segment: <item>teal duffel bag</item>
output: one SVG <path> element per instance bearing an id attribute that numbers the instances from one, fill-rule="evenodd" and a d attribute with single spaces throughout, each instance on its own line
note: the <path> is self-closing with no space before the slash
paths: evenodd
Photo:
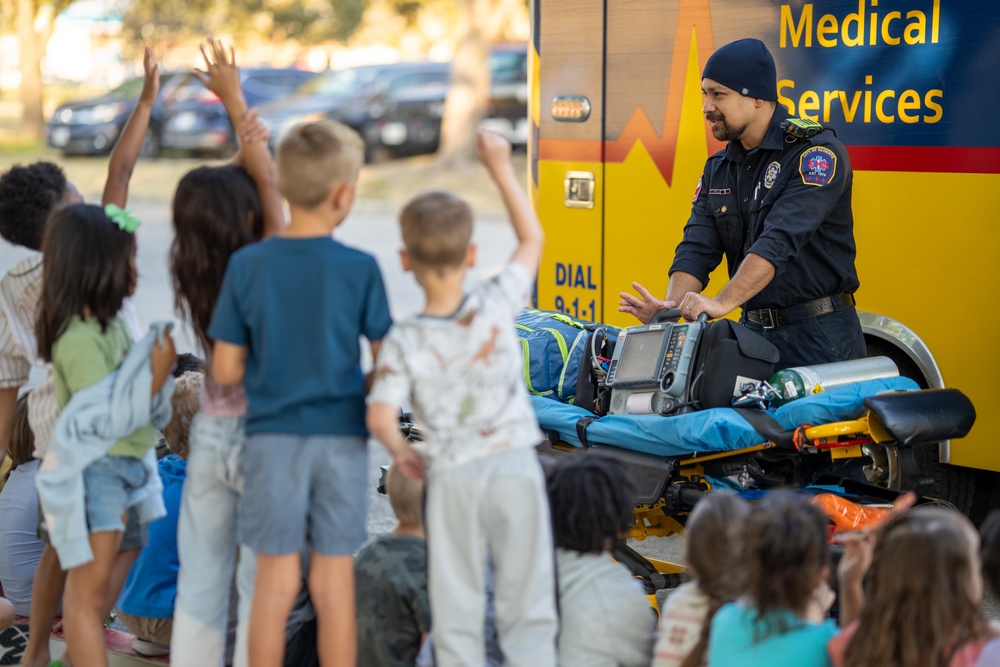
<path id="1" fill-rule="evenodd" d="M 516 333 L 522 348 L 524 381 L 531 394 L 555 399 L 567 403 L 574 403 L 581 366 L 593 331 L 598 328 L 604 328 L 612 339 L 618 335 L 616 328 L 576 319 L 558 312 L 524 308 L 515 321 Z"/>

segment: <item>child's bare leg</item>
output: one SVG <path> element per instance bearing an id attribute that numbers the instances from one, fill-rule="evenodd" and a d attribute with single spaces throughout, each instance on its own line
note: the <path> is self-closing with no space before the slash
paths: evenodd
<path id="1" fill-rule="evenodd" d="M 356 665 L 356 648 L 357 642 L 355 593 L 352 556 L 326 556 L 313 553 L 309 569 L 309 592 L 316 611 L 318 627 L 318 648 L 320 663 L 323 667 L 350 667 Z"/>
<path id="2" fill-rule="evenodd" d="M 94 558 L 90 562 L 69 570 L 66 579 L 66 594 L 64 608 L 64 629 L 69 652 L 75 664 L 97 667 L 108 667 L 102 628 L 107 616 L 102 617 L 105 607 L 111 574 L 122 536 L 121 531 L 104 531 L 90 534 L 89 539 Z"/>
<path id="3" fill-rule="evenodd" d="M 46 545 L 43 551 L 34 576 L 30 609 L 28 645 L 23 656 L 23 666 L 28 667 L 48 667 L 51 658 L 49 646 L 52 627 L 63 591 L 66 577 L 61 567 L 55 549 L 50 545 Z"/>
<path id="4" fill-rule="evenodd" d="M 249 629 L 249 667 L 282 667 L 285 643 L 285 628 L 288 617 L 301 586 L 300 553 L 279 555 L 258 554 L 256 577 Z"/>
<path id="5" fill-rule="evenodd" d="M 113 564 L 110 576 L 109 585 L 104 599 L 103 616 L 105 619 L 109 616 L 121 592 L 130 571 L 132 565 L 140 553 L 140 549 L 131 549 L 126 551 L 119 551 L 116 555 Z"/>

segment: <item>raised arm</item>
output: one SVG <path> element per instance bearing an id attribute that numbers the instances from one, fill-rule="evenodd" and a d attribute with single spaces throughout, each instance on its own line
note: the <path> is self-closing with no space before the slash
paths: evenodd
<path id="1" fill-rule="evenodd" d="M 524 266 L 532 278 L 536 277 L 541 254 L 544 244 L 544 234 L 539 221 L 517 179 L 511 160 L 511 145 L 506 139 L 495 133 L 481 130 L 478 135 L 478 149 L 480 157 L 500 192 L 519 243 L 511 258 L 511 262 L 518 262 Z"/>
<path id="2" fill-rule="evenodd" d="M 144 51 L 144 84 L 139 100 L 130 115 L 109 157 L 108 176 L 102 198 L 102 204 L 115 204 L 121 207 L 126 205 L 130 179 L 139 156 L 144 138 L 148 128 L 152 108 L 156 101 L 159 89 L 159 64 L 152 64 L 152 51 L 147 46 Z"/>
<path id="3" fill-rule="evenodd" d="M 210 55 L 205 45 L 200 46 L 206 65 L 206 73 L 194 69 L 194 75 L 210 90 L 220 98 L 235 129 L 239 142 L 239 163 L 246 168 L 255 182 L 261 202 L 263 217 L 263 233 L 265 237 L 277 233 L 285 226 L 283 201 L 278 189 L 274 164 L 267 146 L 268 136 L 254 114 L 249 112 L 240 82 L 239 72 L 235 62 L 235 54 L 232 47 L 227 51 L 220 41 L 208 39 L 208 48 L 212 50 Z"/>

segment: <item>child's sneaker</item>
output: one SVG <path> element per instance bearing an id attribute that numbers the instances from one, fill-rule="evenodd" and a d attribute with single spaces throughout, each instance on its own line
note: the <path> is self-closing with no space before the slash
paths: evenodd
<path id="1" fill-rule="evenodd" d="M 171 652 L 169 646 L 163 645 L 136 638 L 130 647 L 138 654 L 149 657 L 156 657 L 168 655 Z"/>

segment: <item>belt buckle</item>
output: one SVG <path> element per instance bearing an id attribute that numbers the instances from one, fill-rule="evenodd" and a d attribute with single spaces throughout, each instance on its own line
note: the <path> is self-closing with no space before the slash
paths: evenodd
<path id="1" fill-rule="evenodd" d="M 760 309 L 759 314 L 762 327 L 766 330 L 776 328 L 777 324 L 774 309 Z"/>

